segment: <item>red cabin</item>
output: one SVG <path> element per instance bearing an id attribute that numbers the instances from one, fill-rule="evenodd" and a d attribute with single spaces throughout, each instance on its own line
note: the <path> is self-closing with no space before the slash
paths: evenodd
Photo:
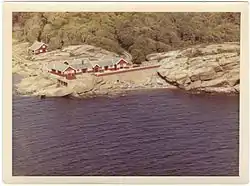
<path id="1" fill-rule="evenodd" d="M 118 64 L 121 65 L 125 65 L 123 64 L 127 65 L 129 63 L 123 59 L 121 59 L 117 62 L 117 66 Z"/>
<path id="2" fill-rule="evenodd" d="M 35 41 L 32 45 L 33 46 L 29 47 L 29 51 L 33 54 L 37 55 L 38 54 L 47 52 L 48 45 L 42 42 Z"/>
<path id="3" fill-rule="evenodd" d="M 93 68 L 94 73 L 95 72 L 99 72 L 102 68 L 98 65 L 96 64 Z"/>
<path id="4" fill-rule="evenodd" d="M 120 59 L 116 62 L 114 66 L 117 67 L 114 69 L 118 69 L 116 68 L 120 69 L 127 68 L 129 65 L 129 63 L 125 60 L 122 58 Z"/>
<path id="5" fill-rule="evenodd" d="M 73 68 L 69 66 L 69 67 L 64 70 L 63 69 L 63 74 L 68 75 L 75 75 L 76 73 L 76 69 Z"/>
<path id="6" fill-rule="evenodd" d="M 75 79 L 75 77 L 77 70 L 74 68 L 64 63 L 53 63 L 49 64 L 48 68 L 50 73 L 60 76 L 65 77 L 68 79 Z"/>

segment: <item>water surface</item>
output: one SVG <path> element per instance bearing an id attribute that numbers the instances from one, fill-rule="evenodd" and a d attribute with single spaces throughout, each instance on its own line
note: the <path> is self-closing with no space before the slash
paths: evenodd
<path id="1" fill-rule="evenodd" d="M 53 175 L 74 176 L 79 175 L 120 176 L 124 175 L 137 176 L 150 175 L 161 176 L 235 176 L 239 174 L 239 96 L 213 95 L 193 95 L 178 91 L 168 90 L 153 91 L 132 93 L 124 97 L 106 98 L 98 98 L 82 100 L 63 98 L 51 98 L 42 100 L 32 97 L 13 97 L 13 175 L 21 176 L 28 175 L 45 176 Z"/>

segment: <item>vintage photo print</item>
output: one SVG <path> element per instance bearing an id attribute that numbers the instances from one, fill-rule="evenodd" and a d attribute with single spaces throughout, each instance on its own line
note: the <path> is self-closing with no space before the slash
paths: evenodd
<path id="1" fill-rule="evenodd" d="M 242 2 L 228 3 L 207 3 L 181 2 L 177 3 L 129 2 L 53 2 L 12 3 L 4 3 L 4 66 L 3 70 L 4 98 L 3 153 L 4 177 L 5 183 L 248 183 L 248 177 L 248 80 L 248 18 L 247 3 Z"/>

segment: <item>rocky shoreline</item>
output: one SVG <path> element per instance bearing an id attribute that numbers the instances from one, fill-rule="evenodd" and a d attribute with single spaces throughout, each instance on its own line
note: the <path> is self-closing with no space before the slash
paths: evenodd
<path id="1" fill-rule="evenodd" d="M 125 95 L 132 91 L 139 91 L 157 89 L 165 89 L 170 87 L 161 85 L 157 86 L 145 86 L 138 84 L 126 84 L 126 82 L 119 82 L 119 84 L 113 85 L 109 82 L 99 79 L 94 81 L 96 82 L 94 84 L 92 80 L 88 80 L 89 84 L 83 83 L 78 83 L 76 82 L 68 87 L 60 86 L 52 79 L 45 79 L 45 77 L 37 76 L 36 78 L 32 77 L 24 78 L 17 86 L 17 92 L 22 95 L 38 96 L 39 97 L 43 96 L 48 97 L 62 97 L 69 96 L 67 97 L 86 98 L 91 98 L 99 96 L 108 96 L 108 97 L 112 96 Z M 117 86 L 116 89 L 112 86 Z M 92 77 L 96 79 L 98 78 Z M 118 82 L 114 82 L 114 84 L 116 83 Z M 174 88 L 176 87 L 171 87 Z"/>
<path id="2" fill-rule="evenodd" d="M 186 91 L 212 93 L 217 92 L 232 93 L 236 93 L 236 94 L 240 92 L 240 47 L 239 43 L 225 43 L 225 44 L 202 46 L 197 46 L 193 48 L 189 48 L 185 50 L 169 52 L 170 53 L 160 53 L 162 59 L 160 60 L 161 66 L 158 71 L 158 75 L 168 83 Z M 151 59 L 157 56 L 159 57 L 159 54 L 155 55 L 156 56 L 150 55 Z"/>
<path id="3" fill-rule="evenodd" d="M 67 96 L 81 98 L 86 98 L 100 96 L 112 96 L 125 94 L 131 91 L 135 91 L 151 89 L 164 89 L 169 88 L 174 89 L 178 88 L 193 93 L 198 93 L 202 92 L 213 93 L 219 92 L 228 93 L 239 93 L 239 51 L 240 47 L 238 43 L 231 43 L 216 45 L 198 46 L 182 50 L 173 51 L 162 53 L 151 54 L 147 56 L 147 61 L 141 64 L 159 64 L 162 66 L 157 69 L 145 70 L 137 72 L 131 72 L 118 75 L 112 75 L 104 77 L 97 77 L 90 74 L 81 75 L 68 86 L 66 87 L 58 85 L 57 80 L 43 70 L 45 65 L 52 61 L 59 60 L 75 59 L 85 57 L 98 59 L 103 55 L 118 55 L 94 46 L 86 45 L 70 46 L 61 50 L 53 51 L 47 53 L 32 57 L 26 55 L 25 50 L 29 43 L 15 43 L 13 46 L 13 73 L 17 73 L 23 77 L 21 81 L 17 85 L 17 90 L 18 94 L 35 96 L 56 97 L 62 97 Z"/>
<path id="4" fill-rule="evenodd" d="M 83 74 L 78 76 L 76 80 L 71 80 L 67 87 L 58 84 L 56 79 L 50 74 L 44 71 L 44 66 L 52 61 L 58 61 L 70 59 L 76 59 L 84 57 L 88 57 L 92 59 L 97 59 L 104 55 L 113 56 L 118 55 L 96 47 L 87 45 L 70 46 L 61 50 L 53 51 L 35 56 L 31 57 L 26 55 L 25 51 L 20 49 L 26 49 L 29 43 L 15 43 L 13 46 L 13 72 L 22 75 L 23 79 L 17 85 L 17 92 L 22 95 L 56 97 L 70 96 L 82 98 L 95 97 L 99 95 L 102 96 L 108 96 L 121 95 L 128 91 L 147 89 L 152 89 L 172 87 L 171 85 L 165 84 L 164 80 L 163 80 L 157 76 L 156 69 L 150 69 L 137 72 L 130 72 L 102 77 L 97 77 L 90 74 Z"/>

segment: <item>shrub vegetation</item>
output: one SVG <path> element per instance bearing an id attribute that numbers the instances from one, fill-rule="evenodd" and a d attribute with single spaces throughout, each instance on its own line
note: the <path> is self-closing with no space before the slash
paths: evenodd
<path id="1" fill-rule="evenodd" d="M 228 42 L 238 42 L 240 39 L 240 13 L 148 13 L 93 13 L 79 13 L 75 12 L 69 13 L 61 12 L 57 13 L 45 12 L 17 12 L 13 14 L 13 37 L 21 41 L 27 41 L 32 43 L 35 40 L 43 41 L 49 44 L 50 49 L 57 49 L 67 45 L 88 44 L 100 47 L 114 52 L 121 53 L 126 50 L 132 54 L 135 63 L 140 63 L 145 60 L 145 56 L 150 53 L 167 51 L 192 45 Z"/>

